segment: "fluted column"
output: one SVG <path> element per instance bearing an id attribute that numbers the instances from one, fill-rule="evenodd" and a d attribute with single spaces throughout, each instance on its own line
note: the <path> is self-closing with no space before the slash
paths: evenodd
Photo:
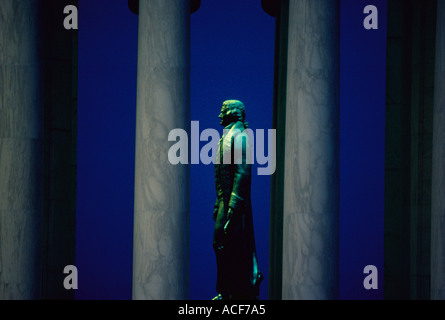
<path id="1" fill-rule="evenodd" d="M 38 34 L 39 30 L 37 14 L 41 3 L 37 0 L 1 0 L 0 5 L 0 299 L 30 299 L 39 297 L 40 273 L 39 257 L 40 233 L 40 222 L 42 211 L 42 106 L 40 90 L 40 69 L 38 49 Z"/>
<path id="2" fill-rule="evenodd" d="M 339 2 L 334 0 L 291 0 L 289 4 L 289 22 L 288 37 L 285 154 L 284 202 L 283 215 L 283 272 L 282 299 L 334 299 L 338 297 L 338 256 L 339 156 L 339 14 Z"/>
<path id="3" fill-rule="evenodd" d="M 432 166 L 431 233 L 431 299 L 445 299 L 445 195 L 445 109 L 445 0 L 438 0 L 437 7 L 436 36 L 435 71 L 434 94 L 433 121 L 433 143 Z"/>
<path id="4" fill-rule="evenodd" d="M 162 0 L 140 1 L 139 7 L 137 98 L 135 176 L 133 283 L 133 299 L 183 299 L 188 297 L 189 258 L 189 192 L 190 184 L 189 169 L 187 165 L 171 165 L 168 159 L 168 151 L 173 142 L 168 142 L 168 134 L 172 129 L 180 128 L 190 132 L 190 1 Z"/>

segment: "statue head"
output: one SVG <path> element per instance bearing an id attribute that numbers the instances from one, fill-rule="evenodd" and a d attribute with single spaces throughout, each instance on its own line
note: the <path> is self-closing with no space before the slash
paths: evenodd
<path id="1" fill-rule="evenodd" d="M 245 109 L 244 105 L 241 101 L 237 100 L 225 100 L 222 106 L 221 111 L 218 117 L 221 120 L 220 123 L 222 126 L 226 126 L 234 122 L 240 121 L 243 122 L 244 126 L 247 127 L 247 122 L 245 122 Z"/>

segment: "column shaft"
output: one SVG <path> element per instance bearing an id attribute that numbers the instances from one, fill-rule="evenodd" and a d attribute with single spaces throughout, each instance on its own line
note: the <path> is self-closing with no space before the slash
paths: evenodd
<path id="1" fill-rule="evenodd" d="M 181 128 L 190 133 L 190 8 L 189 1 L 178 1 L 154 0 L 152 1 L 140 1 L 139 8 L 137 99 L 135 176 L 133 285 L 133 299 L 183 299 L 188 297 L 189 258 L 189 196 L 190 180 L 188 165 L 170 165 L 167 152 L 172 143 L 168 141 L 168 133 L 175 128 Z"/>
<path id="2" fill-rule="evenodd" d="M 0 299 L 30 299 L 39 297 L 40 264 L 39 266 L 40 223 L 42 210 L 42 109 L 40 89 L 40 69 L 38 49 L 38 15 L 40 2 L 36 0 L 1 0 L 0 5 Z"/>
<path id="3" fill-rule="evenodd" d="M 286 114 L 284 202 L 283 217 L 283 282 L 282 295 L 283 299 L 334 299 L 338 297 L 338 217 L 339 185 L 338 169 L 339 135 L 339 6 L 338 1 L 328 0 L 291 0 L 289 6 L 288 52 Z"/>
<path id="4" fill-rule="evenodd" d="M 285 140 L 286 102 L 287 59 L 288 23 L 288 8 L 289 0 L 282 0 L 276 13 L 275 38 L 274 93 L 274 100 L 272 125 L 276 132 L 276 152 L 277 156 L 276 171 L 271 177 L 271 196 L 269 254 L 269 299 L 281 299 L 282 295 L 282 271 L 283 249 L 283 210 L 284 178 L 285 174 L 284 170 Z"/>
<path id="5" fill-rule="evenodd" d="M 437 7 L 436 36 L 435 71 L 433 119 L 433 144 L 432 167 L 432 187 L 431 210 L 431 299 L 445 299 L 445 196 L 445 124 L 445 21 L 445 0 L 438 0 Z"/>

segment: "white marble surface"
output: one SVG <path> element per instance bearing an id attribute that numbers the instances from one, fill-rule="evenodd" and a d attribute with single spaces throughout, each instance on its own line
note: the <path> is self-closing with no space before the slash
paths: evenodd
<path id="1" fill-rule="evenodd" d="M 39 1 L 29 0 L 18 1 L 14 0 L 1 0 L 0 5 L 0 299 L 29 299 L 38 297 L 40 269 L 39 265 L 41 202 L 42 162 L 42 107 L 39 86 L 39 64 L 37 36 L 38 27 L 36 17 Z"/>
<path id="2" fill-rule="evenodd" d="M 433 120 L 433 144 L 432 167 L 432 201 L 431 205 L 432 209 L 431 224 L 431 299 L 445 299 L 445 0 L 438 0 L 437 9 L 436 34 L 435 72 L 434 95 Z"/>
<path id="3" fill-rule="evenodd" d="M 135 176 L 133 279 L 133 299 L 184 299 L 188 297 L 189 259 L 189 209 L 190 181 L 188 165 L 171 165 L 168 160 L 168 151 L 173 142 L 168 142 L 168 133 L 175 128 L 181 128 L 190 133 L 190 19 L 188 1 L 163 0 L 141 1 L 139 11 L 138 62 Z"/>
<path id="4" fill-rule="evenodd" d="M 283 230 L 283 274 L 282 299 L 335 299 L 338 295 L 338 253 L 339 145 L 338 137 L 339 115 L 339 33 L 339 14 L 338 1 L 330 0 L 291 0 L 289 7 L 289 30 L 287 80 L 284 195 Z"/>

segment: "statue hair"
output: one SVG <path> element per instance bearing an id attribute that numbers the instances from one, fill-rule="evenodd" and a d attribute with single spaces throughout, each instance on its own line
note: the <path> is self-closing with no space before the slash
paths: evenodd
<path id="1" fill-rule="evenodd" d="M 227 100 L 223 102 L 223 106 L 225 106 L 230 109 L 233 116 L 235 118 L 239 121 L 243 122 L 245 128 L 249 127 L 248 126 L 248 122 L 245 121 L 245 107 L 243 103 L 241 101 L 237 100 Z"/>

